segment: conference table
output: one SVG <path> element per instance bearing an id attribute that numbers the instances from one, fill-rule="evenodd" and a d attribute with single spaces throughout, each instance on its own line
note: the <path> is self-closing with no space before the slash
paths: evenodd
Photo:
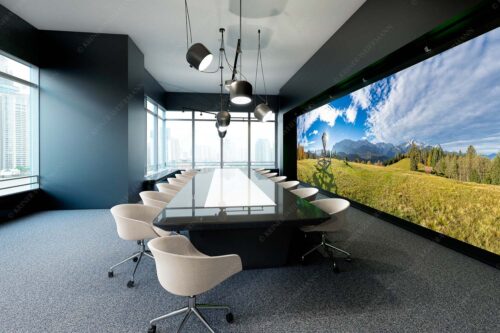
<path id="1" fill-rule="evenodd" d="M 197 249 L 210 256 L 236 253 L 241 257 L 244 269 L 285 266 L 289 261 L 290 250 L 294 245 L 294 237 L 301 226 L 318 224 L 330 219 L 329 215 L 307 201 L 298 197 L 263 175 L 248 169 L 225 168 L 201 170 L 180 190 L 153 222 L 156 227 L 169 231 L 187 232 L 191 241 Z"/>

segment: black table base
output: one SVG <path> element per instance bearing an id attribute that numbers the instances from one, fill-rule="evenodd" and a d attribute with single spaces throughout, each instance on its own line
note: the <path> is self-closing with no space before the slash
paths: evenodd
<path id="1" fill-rule="evenodd" d="M 241 258 L 244 269 L 265 268 L 284 266 L 290 261 L 290 250 L 292 243 L 292 239 L 297 239 L 295 232 L 292 228 L 278 228 L 274 230 L 267 228 L 256 228 L 254 229 L 203 230 L 197 231 L 189 231 L 189 236 L 191 241 L 197 249 L 206 254 L 212 256 L 231 254 L 238 254 Z M 295 247 L 300 244 L 294 244 Z"/>

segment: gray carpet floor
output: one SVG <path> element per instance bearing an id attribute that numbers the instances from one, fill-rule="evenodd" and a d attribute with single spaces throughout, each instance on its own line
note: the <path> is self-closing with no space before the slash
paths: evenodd
<path id="1" fill-rule="evenodd" d="M 352 252 L 353 263 L 340 262 L 342 273 L 334 274 L 328 260 L 314 260 L 309 265 L 244 271 L 199 298 L 202 302 L 230 304 L 235 315 L 235 323 L 226 324 L 223 313 L 205 312 L 207 319 L 218 332 L 496 332 L 500 332 L 500 275 L 498 270 L 354 209 L 349 210 L 349 229 L 335 237 L 343 240 L 336 244 Z M 118 239 L 111 214 L 106 210 L 43 212 L 0 226 L 0 332 L 146 332 L 149 320 L 185 305 L 185 301 L 164 291 L 156 278 L 154 263 L 148 260 L 138 271 L 135 289 L 125 287 L 132 264 L 118 268 L 113 279 L 107 277 L 107 268 L 136 250 L 136 244 Z M 157 332 L 175 332 L 181 318 L 175 317 L 159 323 Z M 185 332 L 206 332 L 193 316 L 187 324 Z"/>

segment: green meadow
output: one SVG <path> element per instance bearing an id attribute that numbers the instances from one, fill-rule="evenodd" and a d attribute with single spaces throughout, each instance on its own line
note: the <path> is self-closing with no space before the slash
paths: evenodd
<path id="1" fill-rule="evenodd" d="M 410 171 L 410 163 L 408 158 L 386 167 L 352 162 L 347 163 L 333 158 L 329 169 L 323 170 L 317 166 L 317 160 L 313 159 L 298 160 L 298 179 L 312 185 L 348 198 L 379 210 L 412 222 L 500 255 L 500 186 L 458 181 L 425 173 L 420 171 Z"/>

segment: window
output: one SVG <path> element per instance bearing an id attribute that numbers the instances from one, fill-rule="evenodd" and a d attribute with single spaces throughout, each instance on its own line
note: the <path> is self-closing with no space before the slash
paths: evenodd
<path id="1" fill-rule="evenodd" d="M 38 128 L 38 69 L 33 66 L 19 61 L 7 55 L 0 53 L 0 196 L 34 189 L 39 187 Z"/>
<path id="2" fill-rule="evenodd" d="M 274 168 L 275 166 L 276 151 L 275 142 L 275 116 L 273 113 L 273 117 L 270 121 L 262 123 L 256 120 L 252 113 L 251 132 L 251 167 Z"/>
<path id="3" fill-rule="evenodd" d="M 230 167 L 263 167 L 272 168 L 276 166 L 275 158 L 276 154 L 275 137 L 275 120 L 265 123 L 258 122 L 252 115 L 249 119 L 249 113 L 241 112 L 231 112 L 231 122 L 224 140 L 220 140 L 215 127 L 215 118 L 213 114 L 194 111 L 166 111 L 166 132 L 165 136 L 166 154 L 166 168 L 197 168 Z M 249 164 L 249 151 L 251 160 Z"/>
<path id="4" fill-rule="evenodd" d="M 209 114 L 205 114 L 201 116 L 196 112 L 197 118 L 195 122 L 195 168 L 220 167 L 221 155 L 221 141 L 218 135 L 215 125 L 215 120 L 213 116 Z"/>
<path id="5" fill-rule="evenodd" d="M 145 102 L 145 107 L 147 114 L 147 164 L 146 175 L 148 175 L 165 169 L 167 166 L 166 160 L 167 156 L 165 143 L 167 130 L 166 121 L 166 111 L 150 98 L 146 97 Z"/>
<path id="6" fill-rule="evenodd" d="M 166 146 L 167 160 L 166 164 L 167 168 L 180 169 L 187 169 L 192 168 L 193 155 L 192 153 L 193 133 L 192 112 L 178 112 L 166 111 Z"/>
<path id="7" fill-rule="evenodd" d="M 229 126 L 225 137 L 223 141 L 223 165 L 226 167 L 248 167 L 248 152 L 249 148 L 248 145 L 249 141 L 248 134 L 249 128 L 248 113 L 240 112 L 231 112 L 231 122 Z"/>

